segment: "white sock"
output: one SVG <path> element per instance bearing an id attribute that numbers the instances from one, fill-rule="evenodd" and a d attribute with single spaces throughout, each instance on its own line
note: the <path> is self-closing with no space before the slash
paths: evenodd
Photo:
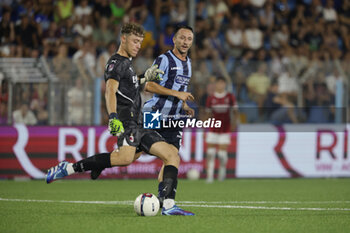
<path id="1" fill-rule="evenodd" d="M 172 208 L 175 204 L 175 200 L 173 199 L 165 199 L 163 202 L 163 207 L 166 209 Z"/>
<path id="2" fill-rule="evenodd" d="M 208 148 L 207 153 L 207 180 L 208 182 L 212 182 L 213 180 L 214 174 L 215 162 L 215 158 L 216 148 Z"/>
<path id="3" fill-rule="evenodd" d="M 218 152 L 218 156 L 220 163 L 218 174 L 218 180 L 223 181 L 226 177 L 226 169 L 228 158 L 228 156 L 227 151 L 223 150 L 219 150 Z"/>
<path id="4" fill-rule="evenodd" d="M 73 165 L 73 163 L 69 163 L 66 168 L 68 175 L 70 175 L 76 173 L 74 170 Z"/>

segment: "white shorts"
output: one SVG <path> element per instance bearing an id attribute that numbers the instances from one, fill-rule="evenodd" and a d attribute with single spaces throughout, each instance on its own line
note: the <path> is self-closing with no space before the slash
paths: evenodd
<path id="1" fill-rule="evenodd" d="M 221 145 L 223 144 L 227 144 L 227 145 L 231 143 L 230 133 L 220 133 L 208 132 L 206 136 L 206 142 L 210 144 L 217 144 Z"/>

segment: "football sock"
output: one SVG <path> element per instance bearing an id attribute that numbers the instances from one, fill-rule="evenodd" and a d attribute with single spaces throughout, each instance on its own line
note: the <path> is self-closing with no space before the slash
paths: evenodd
<path id="1" fill-rule="evenodd" d="M 213 181 L 214 173 L 215 161 L 215 157 L 216 149 L 214 148 L 208 148 L 207 153 L 207 181 L 211 182 Z"/>
<path id="2" fill-rule="evenodd" d="M 163 180 L 163 189 L 160 195 L 166 199 L 175 199 L 177 184 L 177 180 L 178 170 L 175 166 L 169 165 L 168 165 L 164 167 Z"/>
<path id="3" fill-rule="evenodd" d="M 105 168 L 110 168 L 111 166 L 110 157 L 110 153 L 102 153 L 84 159 L 77 162 L 73 164 L 73 168 L 75 172 L 83 172 L 93 170 L 102 170 Z"/>
<path id="4" fill-rule="evenodd" d="M 172 208 L 175 204 L 175 200 L 173 199 L 165 199 L 163 203 L 163 207 L 166 209 Z"/>
<path id="5" fill-rule="evenodd" d="M 69 176 L 70 175 L 71 175 L 75 173 L 75 171 L 73 167 L 73 163 L 69 163 L 66 168 L 66 170 Z"/>
<path id="6" fill-rule="evenodd" d="M 226 167 L 228 159 L 228 156 L 227 151 L 223 150 L 219 150 L 218 152 L 218 156 L 220 163 L 218 174 L 218 180 L 222 181 L 223 180 L 225 179 L 226 175 Z"/>
<path id="7" fill-rule="evenodd" d="M 161 181 L 160 183 L 159 181 L 158 188 L 158 196 L 161 197 L 162 191 L 164 187 L 163 181 Z"/>

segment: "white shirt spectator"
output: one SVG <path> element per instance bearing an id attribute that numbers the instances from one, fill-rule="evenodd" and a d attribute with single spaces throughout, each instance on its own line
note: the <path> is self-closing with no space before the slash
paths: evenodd
<path id="1" fill-rule="evenodd" d="M 241 46 L 243 42 L 243 35 L 242 30 L 238 29 L 235 30 L 229 29 L 226 32 L 226 37 L 228 41 L 229 41 L 231 45 L 237 46 Z"/>
<path id="2" fill-rule="evenodd" d="M 84 64 L 89 67 L 93 69 L 95 69 L 96 63 L 96 59 L 94 55 L 92 53 L 88 52 L 84 53 L 84 51 L 82 50 L 78 50 L 73 56 L 73 62 L 76 63 L 77 63 L 79 59 L 83 59 Z"/>
<path id="3" fill-rule="evenodd" d="M 285 72 L 281 74 L 278 79 L 278 87 L 279 93 L 296 93 L 298 90 L 298 85 L 296 77 L 291 77 L 289 73 L 287 72 Z"/>
<path id="4" fill-rule="evenodd" d="M 92 12 L 92 8 L 91 7 L 87 5 L 88 6 L 84 6 L 78 5 L 79 6 L 75 7 L 74 15 L 76 20 L 79 20 L 83 17 L 81 16 L 87 15 L 85 16 L 90 16 Z"/>
<path id="5" fill-rule="evenodd" d="M 337 76 L 337 74 L 332 74 L 326 77 L 326 84 L 329 91 L 333 94 L 337 93 L 336 92 L 336 85 L 338 80 L 342 80 L 344 79 L 340 76 Z"/>
<path id="6" fill-rule="evenodd" d="M 324 8 L 323 11 L 323 18 L 326 19 L 324 20 L 329 22 L 333 21 L 333 22 L 337 20 L 337 13 L 334 8 Z"/>
<path id="7" fill-rule="evenodd" d="M 23 104 L 20 109 L 14 111 L 13 114 L 13 121 L 16 123 L 22 123 L 28 125 L 35 125 L 37 122 L 37 120 L 34 114 L 31 110 L 29 110 L 28 106 L 25 104 Z"/>
<path id="8" fill-rule="evenodd" d="M 76 24 L 75 26 L 74 24 L 73 31 L 77 33 L 85 38 L 91 36 L 93 32 L 93 30 L 92 26 L 88 24 L 88 25 L 83 26 L 82 24 Z"/>
<path id="9" fill-rule="evenodd" d="M 266 0 L 250 0 L 250 3 L 255 7 L 259 8 L 263 7 L 264 3 L 265 5 Z"/>
<path id="10" fill-rule="evenodd" d="M 229 10 L 227 6 L 224 1 L 221 1 L 217 3 L 210 3 L 207 8 L 208 16 L 214 18 L 215 22 L 219 24 L 223 21 L 225 14 L 227 14 Z"/>
<path id="11" fill-rule="evenodd" d="M 255 50 L 259 49 L 262 47 L 263 43 L 263 35 L 261 31 L 259 29 L 255 28 L 250 28 L 245 30 L 244 35 L 245 36 L 248 48 Z"/>

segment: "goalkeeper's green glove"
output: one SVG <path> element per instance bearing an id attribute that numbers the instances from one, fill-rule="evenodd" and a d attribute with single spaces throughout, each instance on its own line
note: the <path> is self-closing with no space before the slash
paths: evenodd
<path id="1" fill-rule="evenodd" d="M 142 84 L 149 81 L 158 81 L 162 80 L 160 74 L 164 74 L 164 71 L 163 71 L 159 69 L 157 64 L 156 64 L 148 68 L 144 74 L 144 76 L 140 78 L 140 84 Z"/>
<path id="2" fill-rule="evenodd" d="M 111 135 L 116 136 L 118 136 L 124 132 L 124 128 L 122 123 L 118 118 L 117 113 L 114 112 L 109 115 L 109 119 L 108 130 L 109 130 Z"/>

